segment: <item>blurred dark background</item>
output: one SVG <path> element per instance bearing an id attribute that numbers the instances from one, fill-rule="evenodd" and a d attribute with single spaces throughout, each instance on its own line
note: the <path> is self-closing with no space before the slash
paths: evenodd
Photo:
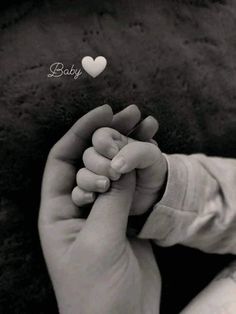
<path id="1" fill-rule="evenodd" d="M 132 103 L 138 104 L 144 115 L 153 114 L 161 123 L 157 139 L 162 150 L 168 153 L 189 153 L 200 152 L 212 155 L 236 157 L 236 1 L 173 0 L 99 1 L 94 0 L 80 1 L 22 1 L 1 1 L 0 10 L 0 287 L 0 313 L 40 314 L 57 313 L 57 307 L 40 248 L 37 231 L 37 220 L 41 178 L 47 154 L 51 146 L 68 128 L 72 123 L 89 110 L 104 103 L 109 103 L 116 111 Z M 154 248 L 163 276 L 163 291 L 162 314 L 175 314 L 214 277 L 216 273 L 232 260 L 231 256 L 206 255 L 198 251 L 176 246 L 172 248 Z M 95 56 L 102 55 L 109 61 L 106 70 L 95 80 L 84 73 L 77 81 L 71 77 L 47 78 L 50 64 L 59 61 L 68 66 L 73 64 L 80 69 L 81 58 L 86 55 Z"/>

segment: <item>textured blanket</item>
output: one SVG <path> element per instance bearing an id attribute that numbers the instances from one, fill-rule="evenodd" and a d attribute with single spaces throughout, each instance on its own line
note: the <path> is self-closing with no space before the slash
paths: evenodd
<path id="1" fill-rule="evenodd" d="M 160 121 L 160 130 L 156 138 L 162 150 L 167 153 L 186 153 L 202 152 L 211 155 L 236 157 L 236 2 L 232 0 L 219 1 L 195 0 L 98 1 L 94 0 L 46 1 L 1 1 L 0 26 L 0 212 L 0 314 L 36 314 L 57 313 L 57 307 L 40 248 L 37 231 L 37 220 L 42 172 L 49 149 L 77 118 L 96 106 L 107 103 L 116 111 L 131 103 L 137 104 L 145 115 L 153 114 Z M 209 256 L 200 252 L 180 247 L 162 249 L 154 247 L 156 256 L 163 275 L 163 291 L 162 314 L 175 314 L 214 277 L 233 257 L 227 256 Z M 76 79 L 67 75 L 56 78 L 48 77 L 50 64 L 61 61 L 65 68 L 81 68 L 81 58 L 87 55 L 94 57 L 101 55 L 107 58 L 108 64 L 104 72 L 95 80 L 82 70 L 82 75 Z"/>

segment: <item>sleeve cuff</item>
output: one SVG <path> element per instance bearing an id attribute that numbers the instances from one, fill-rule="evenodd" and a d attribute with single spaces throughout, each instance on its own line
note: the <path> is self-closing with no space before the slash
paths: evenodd
<path id="1" fill-rule="evenodd" d="M 183 242 L 184 238 L 187 236 L 188 228 L 196 217 L 200 205 L 199 202 L 199 195 L 204 192 L 204 175 L 197 172 L 201 171 L 196 165 L 189 160 L 188 156 L 175 154 L 176 155 L 163 155 L 166 157 L 168 165 L 168 175 L 166 189 L 162 198 L 154 207 L 146 222 L 138 235 L 139 238 L 151 239 L 155 240 L 157 244 L 164 246 L 174 245 L 174 244 Z"/>

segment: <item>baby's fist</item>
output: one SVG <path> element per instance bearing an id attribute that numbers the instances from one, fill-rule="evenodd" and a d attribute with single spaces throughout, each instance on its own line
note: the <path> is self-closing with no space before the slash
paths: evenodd
<path id="1" fill-rule="evenodd" d="M 159 197 L 166 180 L 167 172 L 167 163 L 165 158 L 158 147 L 154 143 L 136 141 L 119 133 L 118 131 L 110 128 L 101 128 L 94 133 L 93 138 L 93 146 L 85 151 L 83 158 L 84 163 L 86 168 L 82 169 L 77 175 L 77 182 L 78 186 L 74 189 L 72 196 L 75 203 L 80 206 L 93 202 L 95 198 L 95 192 L 106 192 L 109 188 L 110 184 L 110 180 L 117 180 L 121 175 L 132 171 L 136 169 L 136 189 L 131 212 L 134 214 L 143 214 L 157 201 Z M 104 185 L 102 187 L 102 181 Z M 99 182 L 101 185 L 99 188 Z"/>

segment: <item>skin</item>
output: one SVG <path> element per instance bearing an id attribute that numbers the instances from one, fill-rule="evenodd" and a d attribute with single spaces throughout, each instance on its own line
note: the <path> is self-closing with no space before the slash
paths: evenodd
<path id="1" fill-rule="evenodd" d="M 78 205 L 82 205 L 90 203 L 95 199 L 95 192 L 104 192 L 109 190 L 112 178 L 110 174 L 111 169 L 115 171 L 118 175 L 132 172 L 135 168 L 137 173 L 135 190 L 132 205 L 132 211 L 136 214 L 145 212 L 155 201 L 158 194 L 164 185 L 167 171 L 165 160 L 158 147 L 148 142 L 135 141 L 129 137 L 124 136 L 115 130 L 107 127 L 96 130 L 93 136 L 93 147 L 88 148 L 83 155 L 83 160 L 86 167 L 81 169 L 77 174 L 77 187 L 74 188 L 72 195 L 73 201 Z M 218 314 L 236 314 L 236 287 L 235 264 L 232 264 L 221 273 L 197 296 L 193 299 L 190 303 L 180 314 L 207 314 L 211 313 Z M 84 197 L 88 193 L 94 195 L 89 201 Z M 102 187 L 96 184 L 103 179 L 105 183 Z M 122 162 L 118 161 L 121 156 Z"/>
<path id="2" fill-rule="evenodd" d="M 60 314 L 91 314 L 102 313 L 106 314 L 143 313 L 159 313 L 159 307 L 161 280 L 158 268 L 148 241 L 142 240 L 129 240 L 126 236 L 127 221 L 134 195 L 136 183 L 135 170 L 111 183 L 109 191 L 99 196 L 94 203 L 87 219 L 82 219 L 80 209 L 72 202 L 71 195 L 74 185 L 76 174 L 78 170 L 77 165 L 81 162 L 83 154 L 93 133 L 98 129 L 104 127 L 112 127 L 125 134 L 129 133 L 140 120 L 140 112 L 136 107 L 132 107 L 114 116 L 110 107 L 106 105 L 92 111 L 77 121 L 75 125 L 54 145 L 49 154 L 43 179 L 41 203 L 38 223 L 41 242 L 43 251 L 58 303 Z M 148 128 L 141 125 L 140 131 L 136 131 L 136 138 L 142 138 L 149 140 L 145 135 L 145 129 L 149 138 L 153 126 Z"/>
<path id="3" fill-rule="evenodd" d="M 189 305 L 180 313 L 183 314 L 207 314 L 211 313 L 218 314 L 236 314 L 236 284 L 234 280 L 230 277 L 221 277 L 223 278 L 213 280 L 195 299 L 191 301 Z"/>
<path id="4" fill-rule="evenodd" d="M 93 145 L 84 152 L 83 157 L 85 168 L 82 168 L 77 174 L 77 184 L 72 193 L 72 198 L 75 204 L 82 206 L 93 202 L 96 196 L 95 192 L 104 192 L 108 191 L 112 180 L 119 178 L 120 176 L 136 170 L 136 183 L 133 201 L 131 208 L 131 213 L 136 214 L 142 214 L 155 204 L 160 197 L 161 192 L 165 186 L 167 174 L 167 164 L 166 159 L 161 152 L 157 145 L 147 142 L 136 141 L 129 137 L 122 135 L 119 131 L 106 127 L 98 129 L 94 134 L 92 139 Z"/>

